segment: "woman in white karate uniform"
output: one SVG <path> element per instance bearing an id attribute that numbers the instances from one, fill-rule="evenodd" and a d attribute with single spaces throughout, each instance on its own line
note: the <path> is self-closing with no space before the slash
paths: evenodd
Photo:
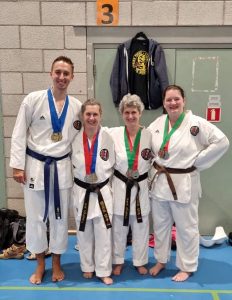
<path id="1" fill-rule="evenodd" d="M 167 113 L 156 119 L 148 128 L 152 134 L 152 146 L 155 156 L 153 167 L 154 174 L 151 193 L 152 203 L 152 212 L 156 244 L 154 252 L 157 263 L 150 270 L 150 274 L 155 276 L 164 268 L 170 257 L 171 239 L 171 231 L 173 223 L 175 222 L 177 235 L 176 237 L 177 251 L 176 264 L 179 270 L 172 280 L 177 281 L 186 281 L 190 275 L 197 270 L 198 265 L 199 247 L 198 212 L 198 205 L 201 192 L 200 177 L 199 171 L 209 168 L 225 153 L 229 145 L 229 141 L 222 131 L 212 124 L 200 117 L 193 115 L 191 111 L 185 111 L 185 105 L 186 103 L 183 88 L 173 85 L 166 88 L 164 94 L 163 105 Z"/>
<path id="2" fill-rule="evenodd" d="M 112 247 L 111 228 L 113 208 L 111 188 L 109 182 L 109 180 L 113 173 L 113 166 L 115 162 L 114 144 L 111 137 L 100 125 L 102 111 L 100 103 L 93 99 L 89 99 L 82 105 L 81 114 L 83 122 L 83 128 L 74 141 L 72 145 L 72 158 L 74 178 L 75 183 L 73 189 L 74 193 L 73 198 L 78 234 L 77 232 L 81 266 L 84 278 L 92 278 L 94 273 L 107 285 L 112 284 L 114 280 L 110 277 L 112 270 Z"/>
<path id="3" fill-rule="evenodd" d="M 113 227 L 113 262 L 114 266 L 113 271 L 113 275 L 120 275 L 123 267 L 128 233 L 130 224 L 132 231 L 132 246 L 133 264 L 140 274 L 147 274 L 147 269 L 145 266 L 148 261 L 149 218 L 150 204 L 148 193 L 148 182 L 147 184 L 148 171 L 150 168 L 151 146 L 151 135 L 149 131 L 140 125 L 140 119 L 144 106 L 139 96 L 129 94 L 124 96 L 120 103 L 119 110 L 122 116 L 125 126 L 118 127 L 110 129 L 110 132 L 115 144 L 116 161 L 114 174 L 112 182 L 114 204 Z"/>

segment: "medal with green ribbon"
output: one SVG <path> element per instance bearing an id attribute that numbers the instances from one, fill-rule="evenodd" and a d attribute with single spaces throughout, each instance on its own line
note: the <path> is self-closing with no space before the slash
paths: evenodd
<path id="1" fill-rule="evenodd" d="M 126 149 L 128 164 L 128 168 L 127 175 L 128 177 L 132 177 L 135 179 L 139 177 L 138 166 L 138 160 L 139 146 L 141 135 L 141 127 L 139 130 L 136 135 L 134 143 L 134 145 L 132 145 L 132 143 L 130 139 L 129 134 L 127 131 L 126 127 L 125 126 L 124 133 L 124 140 Z"/>
<path id="2" fill-rule="evenodd" d="M 185 116 L 185 114 L 183 111 L 175 123 L 170 132 L 168 132 L 169 126 L 169 119 L 168 115 L 167 115 L 165 123 L 163 139 L 163 141 L 161 145 L 160 149 L 158 153 L 158 156 L 163 159 L 167 159 L 169 158 L 168 149 L 168 144 L 171 137 L 178 127 L 179 127 L 183 120 Z"/>

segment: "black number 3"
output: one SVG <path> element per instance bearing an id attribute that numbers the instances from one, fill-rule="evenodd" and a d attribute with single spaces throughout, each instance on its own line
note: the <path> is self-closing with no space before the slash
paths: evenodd
<path id="1" fill-rule="evenodd" d="M 103 15 L 108 17 L 108 20 L 107 21 L 103 20 L 102 21 L 103 24 L 111 24 L 113 21 L 113 13 L 112 15 L 113 10 L 113 6 L 109 4 L 103 4 L 102 7 L 102 9 L 107 8 L 108 10 L 108 11 L 103 13 Z"/>

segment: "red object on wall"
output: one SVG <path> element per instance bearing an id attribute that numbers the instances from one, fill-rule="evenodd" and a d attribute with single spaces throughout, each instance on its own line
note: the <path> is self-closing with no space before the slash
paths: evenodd
<path id="1" fill-rule="evenodd" d="M 221 107 L 209 107 L 207 108 L 206 117 L 207 121 L 214 122 L 220 122 L 221 120 Z"/>

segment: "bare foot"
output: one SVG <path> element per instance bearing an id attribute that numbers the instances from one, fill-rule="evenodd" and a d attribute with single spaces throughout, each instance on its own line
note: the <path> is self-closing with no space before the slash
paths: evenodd
<path id="1" fill-rule="evenodd" d="M 29 280 L 32 284 L 41 284 L 45 271 L 45 264 L 44 253 L 38 253 L 40 254 L 36 254 L 37 264 L 36 270 L 35 271 L 31 276 Z"/>
<path id="2" fill-rule="evenodd" d="M 99 277 L 104 284 L 109 285 L 113 284 L 113 279 L 110 277 Z"/>
<path id="3" fill-rule="evenodd" d="M 52 254 L 52 281 L 54 282 L 58 281 L 62 281 L 65 277 L 63 270 L 61 269 L 60 258 L 61 255 L 59 254 Z"/>
<path id="4" fill-rule="evenodd" d="M 165 264 L 158 262 L 157 261 L 156 265 L 153 266 L 149 271 L 150 275 L 154 276 L 154 277 L 160 273 L 165 267 Z"/>
<path id="5" fill-rule="evenodd" d="M 147 268 L 146 268 L 143 266 L 139 266 L 135 268 L 137 269 L 137 270 L 140 275 L 146 275 L 148 272 Z"/>
<path id="6" fill-rule="evenodd" d="M 83 277 L 87 279 L 91 279 L 93 276 L 93 272 L 83 272 Z"/>
<path id="7" fill-rule="evenodd" d="M 57 282 L 64 280 L 65 276 L 65 275 L 62 269 L 54 268 L 53 267 L 52 280 L 54 282 L 59 281 Z"/>
<path id="8" fill-rule="evenodd" d="M 123 266 L 123 264 L 118 264 L 114 266 L 113 271 L 113 275 L 116 275 L 117 276 L 121 274 Z"/>
<path id="9" fill-rule="evenodd" d="M 32 274 L 29 280 L 32 284 L 41 284 L 45 271 L 45 268 L 40 266 L 37 266 L 37 268 L 35 272 L 35 273 Z"/>
<path id="10" fill-rule="evenodd" d="M 179 271 L 176 275 L 172 277 L 172 280 L 178 282 L 182 282 L 187 280 L 192 274 L 193 273 L 189 272 Z"/>

